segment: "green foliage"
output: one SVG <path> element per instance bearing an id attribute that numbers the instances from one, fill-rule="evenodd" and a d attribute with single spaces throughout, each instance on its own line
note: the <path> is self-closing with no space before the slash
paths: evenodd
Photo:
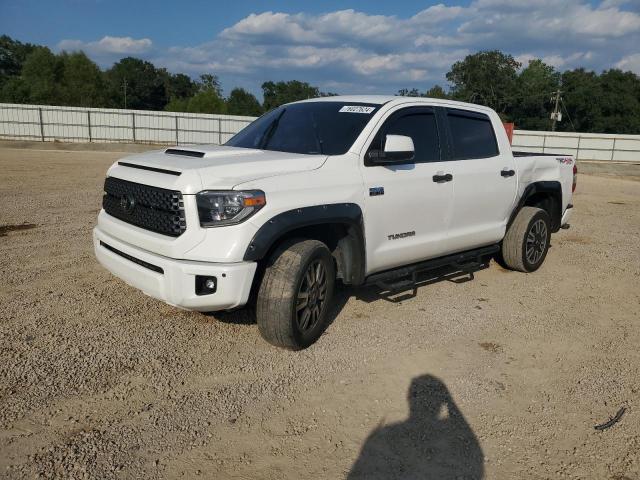
<path id="1" fill-rule="evenodd" d="M 24 81 L 21 77 L 15 76 L 17 77 L 11 77 L 7 80 L 5 82 L 0 92 L 0 101 L 11 103 L 30 103 L 30 93 L 29 89 Z"/>
<path id="2" fill-rule="evenodd" d="M 67 105 L 87 107 L 98 107 L 105 103 L 103 75 L 97 65 L 93 62 L 82 52 L 75 52 L 70 54 L 64 53 L 61 56 L 63 65 L 61 103 Z"/>
<path id="3" fill-rule="evenodd" d="M 574 128 L 571 123 L 572 121 L 576 131 L 585 132 L 595 132 L 600 118 L 602 114 L 601 91 L 601 87 L 598 75 L 595 72 L 587 71 L 583 69 L 575 69 L 577 70 L 567 71 L 562 74 L 562 86 L 564 105 L 569 113 L 558 125 L 558 130 L 563 131 L 572 131 Z"/>
<path id="4" fill-rule="evenodd" d="M 31 102 L 42 104 L 60 104 L 62 101 L 62 80 L 64 72 L 64 63 L 61 57 L 55 55 L 47 47 L 36 47 L 26 58 L 22 68 L 21 79 L 24 83 L 24 87 L 29 93 L 29 98 Z"/>
<path id="5" fill-rule="evenodd" d="M 269 81 L 262 84 L 263 95 L 264 97 L 263 107 L 266 112 L 281 105 L 300 100 L 320 97 L 325 95 L 316 87 L 312 86 L 308 83 L 295 80 L 285 82 L 283 81 L 277 82 Z"/>
<path id="6" fill-rule="evenodd" d="M 550 125 L 550 113 L 553 108 L 552 95 L 560 86 L 560 74 L 552 67 L 537 59 L 529 62 L 528 66 L 522 70 L 516 81 L 516 89 L 508 109 L 509 119 L 522 129 L 539 130 L 549 129 Z"/>
<path id="7" fill-rule="evenodd" d="M 200 82 L 196 83 L 197 92 L 189 98 L 174 98 L 166 105 L 165 110 L 170 111 L 197 113 L 211 113 L 222 114 L 227 113 L 227 106 L 224 99 L 221 94 L 221 88 L 217 76 L 208 74 L 201 76 Z"/>
<path id="8" fill-rule="evenodd" d="M 199 91 L 213 91 L 217 96 L 222 97 L 222 89 L 217 75 L 209 74 L 200 74 L 200 80 L 197 84 Z"/>
<path id="9" fill-rule="evenodd" d="M 35 46 L 31 44 L 24 44 L 5 35 L 0 36 L 0 90 L 6 82 L 13 77 L 19 76 L 27 56 L 34 50 Z"/>
<path id="10" fill-rule="evenodd" d="M 512 56 L 499 51 L 483 51 L 467 56 L 464 60 L 454 63 L 446 76 L 447 80 L 452 84 L 451 94 L 454 99 L 481 104 L 491 107 L 499 113 L 505 113 L 516 90 L 517 72 L 521 65 Z"/>
<path id="11" fill-rule="evenodd" d="M 184 99 L 192 96 L 198 91 L 198 85 L 187 75 L 180 73 L 174 75 L 166 72 L 165 81 L 165 87 L 167 98 L 172 99 Z"/>
<path id="12" fill-rule="evenodd" d="M 405 88 L 399 90 L 396 94 L 398 96 L 423 97 L 436 98 L 441 99 L 445 99 L 450 98 L 449 94 L 439 85 L 434 85 L 433 87 L 423 93 L 422 93 L 416 88 L 409 89 Z"/>
<path id="13" fill-rule="evenodd" d="M 126 99 L 126 108 L 146 110 L 163 110 L 168 100 L 165 88 L 165 72 L 156 68 L 152 63 L 131 57 L 127 57 L 122 59 L 105 72 L 109 100 L 113 108 L 125 108 Z"/>
<path id="14" fill-rule="evenodd" d="M 448 93 L 439 85 L 434 85 L 434 86 L 425 92 L 424 95 L 426 97 L 442 99 L 446 99 L 450 98 Z"/>
<path id="15" fill-rule="evenodd" d="M 146 61 L 130 57 L 124 58 L 104 72 L 82 52 L 55 54 L 45 47 L 22 43 L 3 34 L 0 38 L 0 102 L 123 108 L 126 81 L 126 108 L 201 113 L 224 113 L 255 116 L 285 103 L 304 99 L 335 95 L 321 92 L 318 87 L 297 80 L 262 83 L 264 101 L 262 106 L 254 96 L 242 88 L 234 88 L 225 100 L 218 76 L 210 73 L 202 75 L 197 81 L 182 73 L 173 74 Z M 640 77 L 634 73 L 613 69 L 600 74 L 582 69 L 560 72 L 540 60 L 533 60 L 524 68 L 510 55 L 494 50 L 475 53 L 454 64 L 446 76 L 452 87 L 447 93 L 439 84 L 422 93 L 416 88 L 399 90 L 397 95 L 453 99 L 488 105 L 496 110 L 504 120 L 512 121 L 521 129 L 546 130 L 550 128 L 550 114 L 553 108 L 552 95 L 561 89 L 563 121 L 557 124 L 557 130 L 564 131 L 640 134 Z"/>
<path id="16" fill-rule="evenodd" d="M 260 116 L 263 112 L 262 107 L 254 95 L 241 88 L 234 88 L 230 93 L 229 97 L 227 100 L 227 113 L 233 115 Z"/>
<path id="17" fill-rule="evenodd" d="M 640 133 L 640 82 L 638 76 L 630 72 L 623 72 L 619 70 L 609 70 L 600 75 L 599 81 L 600 85 L 600 115 L 595 122 L 593 130 L 603 133 Z M 572 119 L 576 113 L 571 113 Z"/>
<path id="18" fill-rule="evenodd" d="M 187 112 L 198 113 L 209 113 L 226 114 L 226 105 L 224 100 L 215 90 L 211 89 L 210 90 L 200 91 L 189 100 Z"/>
<path id="19" fill-rule="evenodd" d="M 165 111 L 176 112 L 188 112 L 189 98 L 172 98 L 167 104 L 164 109 Z"/>

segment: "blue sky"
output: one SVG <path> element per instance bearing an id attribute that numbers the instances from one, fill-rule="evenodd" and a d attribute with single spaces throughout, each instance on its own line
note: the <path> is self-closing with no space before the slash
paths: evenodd
<path id="1" fill-rule="evenodd" d="M 264 1 L 239 0 L 223 2 L 198 0 L 194 1 L 78 0 L 0 0 L 0 31 L 20 40 L 47 45 L 54 50 L 83 50 L 104 68 L 123 56 L 131 55 L 147 59 L 174 72 L 182 71 L 196 77 L 201 73 L 214 73 L 219 76 L 227 93 L 233 86 L 242 86 L 258 94 L 262 81 L 297 79 L 308 81 L 326 91 L 341 93 L 394 93 L 401 87 L 426 89 L 436 83 L 447 84 L 444 75 L 452 63 L 477 50 L 497 48 L 512 54 L 525 65 L 529 59 L 539 57 L 560 69 L 582 67 L 598 70 L 617 67 L 640 73 L 640 0 L 477 0 L 446 2 L 392 1 L 341 1 L 301 2 L 280 0 Z"/>

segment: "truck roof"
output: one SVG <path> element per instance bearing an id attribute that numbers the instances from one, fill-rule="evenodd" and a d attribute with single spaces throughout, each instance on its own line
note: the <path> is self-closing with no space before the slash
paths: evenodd
<path id="1" fill-rule="evenodd" d="M 361 103 L 376 104 L 380 105 L 392 102 L 396 103 L 417 102 L 421 102 L 433 104 L 434 102 L 444 106 L 464 108 L 472 107 L 477 110 L 493 111 L 488 107 L 476 104 L 445 99 L 440 99 L 428 97 L 416 97 L 388 95 L 340 95 L 336 96 L 321 97 L 298 101 L 293 103 L 320 102 L 346 102 Z"/>

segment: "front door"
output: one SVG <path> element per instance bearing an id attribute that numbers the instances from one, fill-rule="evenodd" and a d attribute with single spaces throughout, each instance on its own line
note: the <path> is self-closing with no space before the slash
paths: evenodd
<path id="1" fill-rule="evenodd" d="M 452 182 L 437 177 L 444 176 L 445 164 L 441 159 L 440 134 L 434 109 L 430 107 L 405 107 L 390 114 L 379 130 L 365 153 L 362 165 L 362 172 L 365 191 L 365 226 L 367 261 L 367 275 L 402 265 L 440 256 L 447 253 L 446 239 L 448 222 L 451 216 L 453 191 Z M 376 165 L 369 160 L 369 152 L 384 149 L 384 140 L 388 134 L 402 135 L 412 137 L 416 154 L 413 160 L 404 164 Z"/>

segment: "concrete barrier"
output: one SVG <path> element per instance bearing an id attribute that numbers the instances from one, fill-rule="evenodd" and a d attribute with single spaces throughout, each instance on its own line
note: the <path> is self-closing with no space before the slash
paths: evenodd
<path id="1" fill-rule="evenodd" d="M 514 130 L 513 149 L 522 151 L 535 152 L 570 154 L 581 160 L 630 162 L 640 163 L 640 135 L 595 134 L 587 133 L 576 133 Z"/>
<path id="2" fill-rule="evenodd" d="M 0 104 L 0 139 L 75 142 L 98 142 L 165 144 L 222 144 L 256 118 L 255 117 L 208 114 L 198 114 L 152 111 L 11 104 Z M 581 160 L 610 161 L 640 163 L 640 135 L 624 135 L 514 130 L 513 150 L 547 153 L 570 154 Z"/>
<path id="3" fill-rule="evenodd" d="M 253 117 L 132 110 L 87 108 L 13 104 L 0 104 L 0 139 L 76 142 L 104 142 L 170 144 L 222 144 L 256 118 Z"/>

